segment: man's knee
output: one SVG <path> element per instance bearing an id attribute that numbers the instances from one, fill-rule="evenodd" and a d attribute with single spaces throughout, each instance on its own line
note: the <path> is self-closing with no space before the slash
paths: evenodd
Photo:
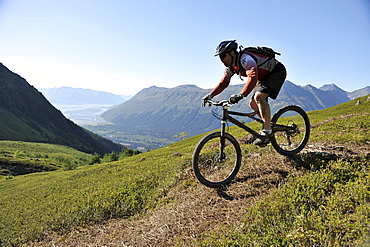
<path id="1" fill-rule="evenodd" d="M 265 102 L 266 101 L 268 96 L 269 96 L 269 94 L 258 92 L 256 92 L 254 96 L 254 101 L 257 103 L 261 102 Z"/>

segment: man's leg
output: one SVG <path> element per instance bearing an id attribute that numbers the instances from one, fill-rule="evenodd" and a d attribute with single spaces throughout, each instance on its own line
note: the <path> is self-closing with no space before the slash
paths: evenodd
<path id="1" fill-rule="evenodd" d="M 260 116 L 264 123 L 263 125 L 263 129 L 260 134 L 255 140 L 253 144 L 261 146 L 265 146 L 269 141 L 272 135 L 271 122 L 271 118 L 270 107 L 268 103 L 267 98 L 269 94 L 257 91 L 254 96 L 250 104 L 251 108 L 255 110 L 258 110 L 254 108 L 258 108 L 259 112 L 260 112 L 259 116 Z"/>
<path id="2" fill-rule="evenodd" d="M 254 94 L 251 100 L 249 105 L 254 112 L 259 112 L 259 109 L 257 104 L 254 98 Z M 258 116 L 260 116 L 259 113 Z"/>
<path id="3" fill-rule="evenodd" d="M 254 111 L 257 105 L 261 118 L 264 122 L 263 126 L 263 130 L 261 133 L 253 143 L 256 145 L 260 145 L 263 146 L 267 144 L 272 136 L 271 121 L 271 116 L 270 107 L 267 100 L 267 96 L 275 100 L 285 80 L 286 76 L 286 70 L 284 64 L 278 63 L 272 71 L 261 81 L 259 86 L 256 91 L 252 101 L 250 105 Z"/>
<path id="4" fill-rule="evenodd" d="M 256 92 L 254 96 L 254 102 L 257 106 L 260 113 L 261 118 L 264 122 L 263 128 L 266 130 L 271 130 L 271 116 L 270 107 L 268 103 L 267 98 L 269 95 L 270 94 L 260 92 Z M 252 109 L 254 109 L 253 108 L 251 105 Z M 251 104 L 252 105 L 252 101 Z"/>

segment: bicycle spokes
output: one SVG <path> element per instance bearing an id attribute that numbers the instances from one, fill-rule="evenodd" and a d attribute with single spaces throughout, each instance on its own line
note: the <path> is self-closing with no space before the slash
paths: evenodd
<path id="1" fill-rule="evenodd" d="M 221 137 L 217 135 L 213 136 L 210 136 L 202 141 L 200 143 L 195 153 L 195 158 L 193 162 L 195 172 L 199 180 L 204 184 L 211 187 L 218 187 L 231 181 L 231 179 L 235 176 L 238 169 L 239 169 L 241 156 L 240 153 L 240 148 L 237 142 L 232 137 L 226 136 L 224 142 L 224 146 L 221 141 Z M 228 139 L 232 138 L 232 140 Z"/>
<path id="2" fill-rule="evenodd" d="M 272 141 L 273 146 L 279 153 L 284 154 L 292 154 L 301 151 L 306 144 L 308 140 L 309 134 L 309 121 L 307 116 L 305 112 L 300 108 L 296 106 L 290 106 L 283 108 L 276 113 L 273 118 L 274 127 L 274 138 Z"/>
<path id="3" fill-rule="evenodd" d="M 224 152 L 223 149 L 221 150 L 219 155 L 216 159 L 217 162 L 220 163 L 226 162 L 227 156 Z"/>

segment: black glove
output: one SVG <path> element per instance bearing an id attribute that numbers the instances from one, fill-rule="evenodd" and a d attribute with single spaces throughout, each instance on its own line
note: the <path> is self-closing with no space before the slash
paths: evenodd
<path id="1" fill-rule="evenodd" d="M 208 101 L 212 99 L 214 97 L 210 94 L 206 95 L 206 96 L 202 98 L 202 107 L 205 107 L 207 105 Z"/>
<path id="2" fill-rule="evenodd" d="M 229 99 L 229 101 L 231 104 L 235 104 L 238 103 L 242 98 L 243 100 L 243 95 L 241 94 L 234 94 L 236 95 L 232 95 Z"/>

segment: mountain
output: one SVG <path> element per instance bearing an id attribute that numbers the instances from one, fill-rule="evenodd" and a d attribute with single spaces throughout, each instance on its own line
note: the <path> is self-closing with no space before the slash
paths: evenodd
<path id="1" fill-rule="evenodd" d="M 350 93 L 348 93 L 348 95 L 351 100 L 362 96 L 370 94 L 370 86 L 367 86 L 367 87 L 354 91 Z"/>
<path id="2" fill-rule="evenodd" d="M 289 81 L 286 81 L 283 86 L 281 91 L 276 101 L 270 101 L 271 107 L 274 113 L 279 108 L 284 105 L 289 104 L 294 104 L 300 106 L 307 111 L 322 109 L 346 102 L 350 100 L 346 92 L 335 85 L 331 84 L 325 85 L 320 88 L 317 88 L 311 85 L 304 86 L 300 86 L 296 85 Z"/>
<path id="3" fill-rule="evenodd" d="M 183 85 L 173 88 L 156 87 L 154 86 L 142 90 L 131 99 L 118 106 L 103 113 L 102 117 L 108 121 L 113 123 L 118 127 L 122 128 L 126 131 L 134 130 L 143 132 L 147 131 L 163 135 L 170 137 L 181 132 L 185 132 L 191 136 L 197 134 L 214 129 L 214 127 L 219 125 L 219 120 L 212 116 L 208 107 L 201 108 L 201 100 L 210 90 L 206 89 L 202 89 L 194 85 Z M 241 89 L 244 85 L 233 85 L 225 89 L 223 93 L 218 96 L 219 99 L 230 96 Z M 238 109 L 242 105 L 236 105 L 233 109 Z"/>
<path id="4" fill-rule="evenodd" d="M 103 113 L 102 117 L 122 128 L 126 131 L 133 128 L 137 131 L 148 131 L 152 132 L 167 133 L 171 136 L 184 131 L 192 135 L 209 129 L 209 124 L 213 125 L 216 120 L 208 118 L 206 121 L 203 117 L 210 111 L 200 107 L 200 100 L 207 91 L 192 85 L 185 85 L 174 88 L 151 87 L 141 91 L 129 100 L 115 108 Z M 189 131 L 191 129 L 194 131 Z"/>
<path id="5" fill-rule="evenodd" d="M 137 94 L 132 98 L 118 106 L 103 113 L 102 117 L 108 121 L 115 124 L 105 128 L 113 128 L 117 131 L 134 132 L 138 134 L 168 138 L 185 131 L 189 136 L 195 135 L 216 129 L 220 127 L 220 120 L 216 119 L 211 113 L 209 107 L 201 108 L 201 99 L 212 90 L 208 89 L 202 89 L 193 85 L 184 85 L 173 88 L 153 87 L 144 89 Z M 332 84 L 317 88 L 311 85 L 303 86 L 299 86 L 289 81 L 286 81 L 277 100 L 269 100 L 272 113 L 276 112 L 280 108 L 285 105 L 294 104 L 301 106 L 304 110 L 309 111 L 327 108 L 350 100 L 348 93 Z M 216 99 L 227 99 L 231 95 L 239 92 L 244 84 L 238 85 L 231 85 L 221 94 L 216 97 Z M 232 110 L 241 111 L 251 111 L 248 105 L 251 95 L 238 104 L 232 106 Z"/>
<path id="6" fill-rule="evenodd" d="M 98 153 L 102 154 L 114 151 L 121 151 L 123 147 L 88 131 L 80 127 L 66 118 L 63 114 L 47 101 L 45 97 L 36 89 L 20 76 L 12 72 L 1 63 L 0 64 L 0 139 L 5 140 L 12 140 L 49 143 L 69 146 L 88 153 Z"/>
<path id="7" fill-rule="evenodd" d="M 62 87 L 58 88 L 48 88 L 50 89 L 41 88 L 39 89 L 48 100 L 54 105 L 79 105 L 83 104 L 100 105 L 117 105 L 123 103 L 130 96 L 121 96 L 106 92 L 98 91 L 87 89 L 67 87 Z"/>

